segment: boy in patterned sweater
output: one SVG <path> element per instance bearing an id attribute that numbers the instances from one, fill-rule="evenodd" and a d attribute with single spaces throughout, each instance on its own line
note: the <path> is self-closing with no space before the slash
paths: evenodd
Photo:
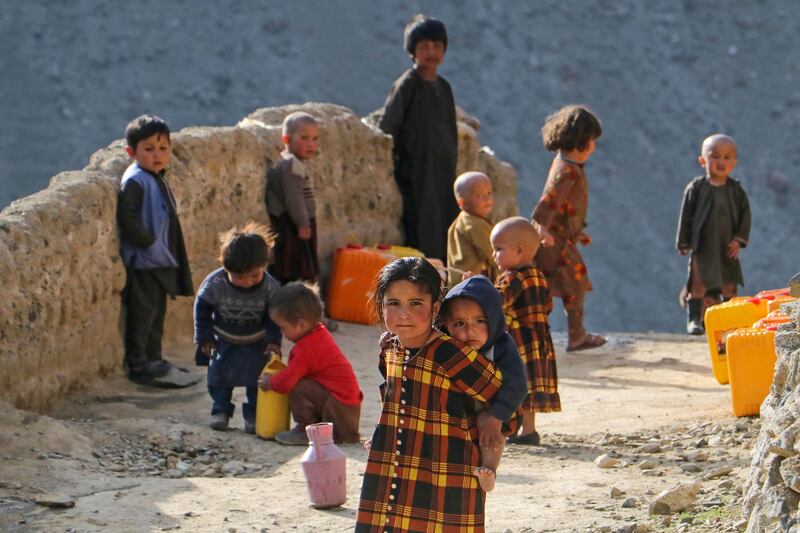
<path id="1" fill-rule="evenodd" d="M 557 372 L 554 348 L 550 334 L 548 316 L 552 308 L 552 300 L 544 276 L 534 265 L 534 258 L 540 242 L 539 234 L 530 222 L 522 217 L 512 217 L 501 221 L 492 229 L 491 239 L 496 263 L 502 272 L 495 283 L 503 298 L 503 305 L 508 331 L 515 340 L 527 372 L 528 384 L 528 395 L 522 406 L 522 422 L 519 433 L 508 438 L 508 443 L 538 445 L 541 438 L 535 428 L 535 413 L 560 411 L 560 399 L 557 386 Z"/>
<path id="2" fill-rule="evenodd" d="M 233 387 L 245 386 L 247 402 L 242 405 L 246 433 L 255 433 L 255 416 L 259 376 L 267 362 L 267 356 L 271 351 L 280 354 L 281 332 L 269 315 L 269 302 L 272 293 L 279 288 L 279 283 L 265 271 L 270 258 L 269 237 L 265 227 L 251 222 L 241 229 L 233 228 L 221 236 L 220 260 L 224 266 L 210 273 L 203 282 L 197 294 L 194 310 L 196 355 L 196 365 L 208 367 L 208 391 L 213 400 L 211 429 L 226 431 L 235 407 L 231 402 Z"/>

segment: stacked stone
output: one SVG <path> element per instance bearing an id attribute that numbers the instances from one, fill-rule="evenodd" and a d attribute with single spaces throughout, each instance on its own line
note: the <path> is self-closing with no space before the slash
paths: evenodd
<path id="1" fill-rule="evenodd" d="M 800 350 L 800 301 L 782 305 L 781 310 L 792 318 L 792 322 L 781 326 L 777 332 L 775 342 L 777 358 L 771 390 L 761 407 L 761 431 L 752 452 L 751 472 L 745 486 L 745 516 L 749 516 L 747 532 L 786 531 L 800 526 L 800 517 L 797 512 L 800 499 L 800 441 L 797 437 L 800 430 Z"/>
<path id="2" fill-rule="evenodd" d="M 122 360 L 120 297 L 126 277 L 119 254 L 116 209 L 120 178 L 130 162 L 121 140 L 95 153 L 83 171 L 64 172 L 54 177 L 47 189 L 15 202 L 0 213 L 0 397 L 23 409 L 44 410 L 54 405 L 64 394 L 118 368 Z M 307 104 L 257 110 L 235 127 L 186 129 L 172 136 L 172 160 L 166 177 L 175 195 L 196 287 L 217 264 L 219 233 L 250 220 L 268 223 L 264 204 L 265 174 L 282 150 L 281 123 L 286 114 L 303 109 L 319 118 L 321 154 L 310 163 L 318 191 L 319 251 L 323 276 L 328 272 L 334 248 L 353 241 L 369 244 L 400 242 L 401 199 L 392 175 L 391 139 L 347 108 L 329 104 Z M 459 162 L 489 173 L 495 183 L 497 218 L 516 214 L 516 173 L 479 146 L 476 135 L 477 121 L 462 114 L 459 129 Z M 180 298 L 169 303 L 165 331 L 165 343 L 192 339 L 192 298 Z"/>

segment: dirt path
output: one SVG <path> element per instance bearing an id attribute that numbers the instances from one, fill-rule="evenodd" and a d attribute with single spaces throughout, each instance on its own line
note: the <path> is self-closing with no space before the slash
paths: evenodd
<path id="1" fill-rule="evenodd" d="M 508 446 L 500 468 L 497 488 L 487 499 L 487 531 L 720 531 L 737 529 L 740 479 L 749 461 L 749 448 L 759 421 L 731 418 L 728 388 L 716 384 L 709 370 L 705 342 L 664 334 L 614 335 L 608 346 L 592 353 L 564 354 L 564 339 L 556 336 L 563 412 L 541 416 L 537 424 L 544 441 L 541 447 Z M 366 453 L 360 446 L 343 446 L 348 456 L 348 503 L 342 508 L 325 512 L 310 509 L 299 462 L 304 449 L 285 447 L 244 434 L 238 411 L 234 431 L 219 433 L 207 429 L 209 402 L 203 383 L 182 391 L 154 391 L 134 385 L 117 375 L 66 401 L 51 418 L 5 408 L 0 410 L 0 529 L 15 531 L 341 531 L 352 529 Z M 378 333 L 373 328 L 344 324 L 335 335 L 353 363 L 366 397 L 362 418 L 362 437 L 368 436 L 379 412 L 375 343 Z M 647 506 L 658 492 L 679 482 L 717 476 L 726 466 L 734 469 L 730 474 L 702 482 L 703 490 L 692 512 L 668 518 L 648 516 Z M 74 501 L 74 507 L 58 511 L 32 502 L 46 494 Z M 592 461 L 604 452 L 620 460 L 615 468 L 600 469 Z M 175 361 L 191 365 L 190 347 L 184 345 L 168 355 Z M 612 486 L 625 493 L 612 499 Z M 653 464 L 640 468 L 646 458 Z"/>

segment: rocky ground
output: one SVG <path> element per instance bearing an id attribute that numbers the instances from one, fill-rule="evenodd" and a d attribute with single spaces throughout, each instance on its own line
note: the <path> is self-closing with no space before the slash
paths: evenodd
<path id="1" fill-rule="evenodd" d="M 730 413 L 728 387 L 717 385 L 709 370 L 706 343 L 672 335 L 624 335 L 613 335 L 610 344 L 594 353 L 564 354 L 562 338 L 556 336 L 563 412 L 539 417 L 542 447 L 508 446 L 504 454 L 496 490 L 487 497 L 487 531 L 524 532 L 741 531 L 741 485 L 749 463 L 749 451 L 758 430 L 758 419 L 734 419 Z M 4 407 L 0 412 L 0 526 L 5 531 L 321 531 L 343 531 L 352 528 L 366 453 L 359 445 L 344 446 L 348 459 L 348 501 L 344 507 L 326 511 L 310 509 L 299 463 L 304 448 L 286 447 L 245 434 L 239 417 L 233 430 L 223 434 L 207 429 L 209 401 L 202 383 L 183 391 L 154 391 L 128 383 L 122 375 L 115 375 L 68 399 L 49 417 Z M 378 414 L 374 342 L 378 333 L 372 328 L 343 324 L 336 337 L 352 361 L 366 396 L 362 418 L 362 436 L 367 437 Z M 170 358 L 189 365 L 192 353 L 187 345 L 171 350 Z"/>

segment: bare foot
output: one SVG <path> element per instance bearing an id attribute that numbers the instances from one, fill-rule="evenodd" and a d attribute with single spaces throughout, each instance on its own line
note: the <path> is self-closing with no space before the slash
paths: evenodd
<path id="1" fill-rule="evenodd" d="M 488 467 L 484 466 L 480 466 L 475 469 L 473 473 L 477 479 L 482 490 L 489 492 L 493 490 L 495 486 L 496 475 L 495 471 Z"/>

